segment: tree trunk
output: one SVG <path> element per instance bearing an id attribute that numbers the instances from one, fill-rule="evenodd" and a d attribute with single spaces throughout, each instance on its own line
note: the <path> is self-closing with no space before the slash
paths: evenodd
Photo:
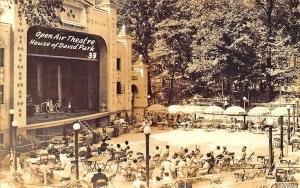
<path id="1" fill-rule="evenodd" d="M 231 91 L 231 79 L 229 74 L 227 74 L 227 78 L 226 87 L 226 95 L 230 95 Z"/>
<path id="2" fill-rule="evenodd" d="M 175 64 L 172 71 L 171 81 L 170 82 L 170 86 L 168 98 L 168 105 L 171 105 L 173 97 L 173 88 L 174 84 L 175 70 Z"/>
<path id="3" fill-rule="evenodd" d="M 274 7 L 274 0 L 269 0 L 268 2 L 267 9 L 266 14 L 267 12 L 267 19 L 268 31 L 267 42 L 268 40 L 267 49 L 267 62 L 266 70 L 267 76 L 266 76 L 268 96 L 268 100 L 271 101 L 273 96 L 273 91 L 271 79 L 270 71 L 272 67 L 272 52 L 270 44 L 273 31 L 272 22 L 272 14 Z"/>
<path id="4" fill-rule="evenodd" d="M 148 76 L 147 80 L 148 84 L 148 94 L 151 98 L 151 99 L 155 96 L 152 96 L 152 89 L 151 84 L 152 86 L 151 81 L 151 74 L 149 69 L 147 70 Z M 150 64 L 148 51 L 147 47 L 144 51 L 143 49 L 143 63 L 149 66 Z"/>
<path id="5" fill-rule="evenodd" d="M 148 85 L 148 94 L 152 99 L 152 93 L 151 80 L 151 74 L 149 70 L 148 71 L 148 79 L 147 77 L 148 81 L 147 79 Z"/>

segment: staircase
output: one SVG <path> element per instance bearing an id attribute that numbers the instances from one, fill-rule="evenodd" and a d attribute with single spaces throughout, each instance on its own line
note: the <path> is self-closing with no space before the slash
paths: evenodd
<path id="1" fill-rule="evenodd" d="M 94 130 L 87 122 L 83 120 L 79 120 L 78 122 L 82 127 L 82 128 L 84 131 L 92 133 Z"/>

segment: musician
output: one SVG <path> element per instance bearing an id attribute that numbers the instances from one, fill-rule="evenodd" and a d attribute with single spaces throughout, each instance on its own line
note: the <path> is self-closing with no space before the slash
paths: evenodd
<path id="1" fill-rule="evenodd" d="M 46 111 L 49 112 L 53 112 L 54 110 L 54 105 L 52 99 L 49 99 L 45 102 L 46 106 Z"/>

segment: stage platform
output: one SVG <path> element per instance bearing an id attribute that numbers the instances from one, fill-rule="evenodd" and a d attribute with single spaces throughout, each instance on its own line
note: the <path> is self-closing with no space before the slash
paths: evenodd
<path id="1" fill-rule="evenodd" d="M 42 128 L 54 127 L 55 126 L 71 124 L 79 120 L 90 120 L 108 116 L 112 113 L 110 112 L 94 112 L 90 111 L 88 112 L 84 112 L 60 113 L 54 114 L 56 113 L 49 113 L 48 115 L 44 114 L 34 116 L 27 119 L 27 125 L 23 126 L 22 125 L 17 128 L 19 129 L 24 129 L 28 130 Z"/>

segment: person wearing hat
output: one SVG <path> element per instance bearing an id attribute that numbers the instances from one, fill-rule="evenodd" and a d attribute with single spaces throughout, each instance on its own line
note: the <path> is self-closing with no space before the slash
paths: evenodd
<path id="1" fill-rule="evenodd" d="M 42 160 L 40 166 L 39 165 L 39 169 L 43 174 L 43 181 L 45 185 L 47 184 L 49 179 L 48 180 L 48 176 L 49 178 L 53 178 L 53 171 L 51 171 L 49 167 L 48 162 L 47 160 Z"/>
<path id="2" fill-rule="evenodd" d="M 142 177 L 140 173 L 139 172 L 136 176 L 136 178 L 133 182 L 133 184 L 134 188 L 141 188 L 146 186 L 146 182 L 145 182 L 141 180 Z"/>
<path id="3" fill-rule="evenodd" d="M 101 168 L 98 168 L 97 171 L 97 173 L 93 175 L 92 179 L 91 177 L 91 181 L 93 184 L 93 188 L 97 188 L 104 187 L 107 185 L 108 179 L 106 175 L 102 173 Z"/>
<path id="4" fill-rule="evenodd" d="M 89 143 L 88 145 L 87 143 L 86 152 L 85 158 L 88 159 L 92 157 L 92 149 Z"/>
<path id="5" fill-rule="evenodd" d="M 166 160 L 162 162 L 161 167 L 161 172 L 162 174 L 167 172 L 167 173 L 171 174 L 171 158 L 167 158 Z"/>
<path id="6" fill-rule="evenodd" d="M 197 172 L 199 167 L 198 162 L 195 156 L 194 155 L 191 159 L 191 164 L 189 166 L 189 170 L 188 172 L 189 176 L 194 177 L 198 174 L 196 174 Z"/>
<path id="7" fill-rule="evenodd" d="M 129 141 L 125 140 L 127 141 L 123 142 L 125 143 L 121 145 L 121 150 L 124 152 L 126 152 L 127 148 L 128 145 L 129 147 Z"/>
<path id="8" fill-rule="evenodd" d="M 92 135 L 93 144 L 98 144 L 100 139 L 100 134 L 97 130 L 93 130 Z"/>
<path id="9" fill-rule="evenodd" d="M 168 188 L 170 186 L 171 188 L 172 184 L 173 186 L 174 180 L 170 175 L 168 172 L 165 172 L 163 175 L 162 184 L 163 184 L 165 188 Z"/>
<path id="10" fill-rule="evenodd" d="M 185 153 L 184 152 L 184 148 L 182 147 L 180 147 L 179 151 L 177 153 L 180 158 L 183 158 Z"/>
<path id="11" fill-rule="evenodd" d="M 204 163 L 202 167 L 203 168 L 199 168 L 198 173 L 198 175 L 205 175 L 209 173 L 209 171 L 211 168 L 208 161 L 210 160 L 211 156 L 207 155 L 206 155 Z"/>
<path id="12" fill-rule="evenodd" d="M 184 158 L 186 158 L 190 156 L 192 154 L 190 153 L 188 148 L 185 148 L 184 151 Z"/>
<path id="13" fill-rule="evenodd" d="M 214 156 L 216 160 L 216 164 L 220 163 L 219 162 L 223 157 L 224 156 L 222 151 L 221 150 L 220 146 L 216 146 L 216 148 L 214 152 L 213 151 L 214 155 Z"/>
<path id="14" fill-rule="evenodd" d="M 196 144 L 194 149 L 193 150 L 193 155 L 197 155 L 200 154 L 201 156 L 200 148 L 201 147 Z"/>
<path id="15" fill-rule="evenodd" d="M 167 145 L 166 144 L 165 149 L 162 153 L 162 156 L 166 158 L 170 157 L 169 156 L 170 151 L 170 147 L 171 146 Z"/>
<path id="16" fill-rule="evenodd" d="M 207 159 L 206 159 L 209 164 L 209 168 L 208 172 L 209 174 L 212 168 L 213 168 L 215 163 L 215 159 L 212 153 L 212 152 L 208 153 L 207 154 Z"/>
<path id="17" fill-rule="evenodd" d="M 132 174 L 131 173 L 130 169 L 132 164 L 132 160 L 130 160 L 126 158 L 125 157 L 122 164 L 121 162 L 121 173 L 126 180 L 129 180 L 130 179 Z"/>
<path id="18" fill-rule="evenodd" d="M 177 176 L 179 178 L 186 178 L 187 174 L 187 168 L 186 159 L 182 159 L 184 160 L 180 160 L 177 167 L 178 167 Z"/>
<path id="19" fill-rule="evenodd" d="M 177 175 L 177 164 L 178 164 L 180 160 L 177 153 L 174 153 L 173 157 L 172 155 L 171 164 L 171 173 L 172 177 L 176 177 Z"/>
<path id="20" fill-rule="evenodd" d="M 153 187 L 160 188 L 164 187 L 161 185 L 162 180 L 161 182 L 161 177 L 157 176 L 156 176 L 154 180 L 152 180 L 152 183 Z"/>
<path id="21" fill-rule="evenodd" d="M 237 158 L 238 163 L 240 164 L 243 163 L 241 164 L 245 163 L 246 159 L 247 152 L 246 151 L 247 147 L 245 146 L 243 146 L 242 149 L 241 155 L 240 155 L 238 160 Z"/>
<path id="22" fill-rule="evenodd" d="M 72 154 L 70 153 L 66 156 L 68 157 L 63 158 L 61 166 L 63 168 L 62 179 L 60 180 L 68 180 L 70 179 L 72 166 L 71 160 Z"/>
<path id="23" fill-rule="evenodd" d="M 228 151 L 226 146 L 223 146 L 223 152 L 222 150 L 223 156 L 228 154 Z"/>
<path id="24" fill-rule="evenodd" d="M 161 156 L 161 148 L 160 150 L 159 146 L 156 146 L 155 148 L 155 152 L 153 153 L 153 157 L 157 157 Z"/>

